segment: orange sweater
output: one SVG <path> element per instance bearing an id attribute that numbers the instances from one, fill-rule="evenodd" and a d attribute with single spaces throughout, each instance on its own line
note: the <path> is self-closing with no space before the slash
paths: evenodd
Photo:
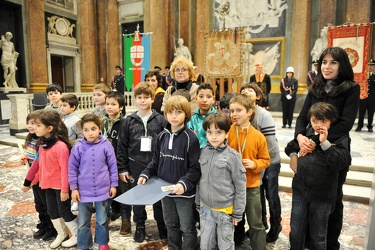
<path id="1" fill-rule="evenodd" d="M 240 153 L 244 143 L 245 137 L 247 137 L 245 147 L 242 153 L 242 159 L 249 159 L 254 161 L 255 169 L 246 169 L 246 187 L 249 188 L 259 187 L 260 185 L 261 174 L 263 170 L 267 168 L 270 164 L 270 158 L 267 146 L 266 140 L 263 134 L 250 125 L 247 132 L 246 128 L 242 129 L 238 127 L 238 138 L 236 134 L 236 125 L 232 124 L 228 136 L 228 145 Z M 237 143 L 239 139 L 240 144 Z M 241 149 L 239 149 L 239 145 L 240 145 Z"/>

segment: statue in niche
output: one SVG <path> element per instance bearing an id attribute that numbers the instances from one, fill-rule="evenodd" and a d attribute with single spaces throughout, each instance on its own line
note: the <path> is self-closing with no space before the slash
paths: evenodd
<path id="1" fill-rule="evenodd" d="M 73 30 L 75 26 L 75 24 L 71 24 L 68 29 L 67 37 L 68 36 L 72 38 L 74 38 L 73 35 Z"/>
<path id="2" fill-rule="evenodd" d="M 4 35 L 1 36 L 0 45 L 1 51 L 2 49 L 1 63 L 4 73 L 4 80 L 3 84 L 5 88 L 18 88 L 18 85 L 15 78 L 15 73 L 18 68 L 16 67 L 17 59 L 19 55 L 19 53 L 15 51 L 15 48 L 13 42 L 9 41 L 13 38 L 13 36 L 11 32 L 6 32 L 4 37 Z"/>
<path id="3" fill-rule="evenodd" d="M 326 27 L 322 29 L 321 28 L 320 36 L 315 42 L 313 49 L 311 51 L 312 61 L 317 60 L 319 60 L 319 57 L 321 53 L 328 45 L 327 29 Z"/>
<path id="4" fill-rule="evenodd" d="M 179 38 L 178 41 L 178 46 L 175 50 L 175 58 L 180 57 L 184 57 L 188 59 L 188 60 L 192 60 L 192 57 L 190 51 L 188 47 L 184 45 L 184 40 L 181 38 Z"/>
<path id="5" fill-rule="evenodd" d="M 55 16 L 50 16 L 52 17 L 47 17 L 48 22 L 49 20 L 48 27 L 48 32 L 52 34 L 56 34 L 57 32 L 55 27 L 56 19 L 59 17 Z"/>

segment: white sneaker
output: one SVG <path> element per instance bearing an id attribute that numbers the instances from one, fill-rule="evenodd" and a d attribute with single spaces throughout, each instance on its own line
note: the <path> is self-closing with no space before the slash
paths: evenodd
<path id="1" fill-rule="evenodd" d="M 77 212 L 78 210 L 78 203 L 74 202 L 73 202 L 71 206 L 71 211 L 73 212 Z"/>

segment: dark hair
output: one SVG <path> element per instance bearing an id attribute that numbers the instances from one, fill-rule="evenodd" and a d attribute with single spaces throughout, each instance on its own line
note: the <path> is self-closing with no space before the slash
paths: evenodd
<path id="1" fill-rule="evenodd" d="M 264 97 L 264 94 L 262 90 L 257 84 L 258 83 L 250 82 L 252 83 L 247 83 L 241 86 L 240 91 L 241 94 L 242 90 L 249 88 L 253 89 L 256 94 L 256 97 L 260 97 L 260 99 L 255 102 L 259 103 Z"/>
<path id="2" fill-rule="evenodd" d="M 321 54 L 319 59 L 318 66 L 318 71 L 317 76 L 314 81 L 311 87 L 311 91 L 315 96 L 319 98 L 323 98 L 326 94 L 326 92 L 324 88 L 327 81 L 323 76 L 321 70 L 321 66 L 323 62 L 324 57 L 329 54 L 335 60 L 339 63 L 338 74 L 337 78 L 334 81 L 333 79 L 332 88 L 327 95 L 332 96 L 336 96 L 341 93 L 345 92 L 356 84 L 352 81 L 354 81 L 354 73 L 349 60 L 348 55 L 345 50 L 339 47 L 329 47 L 324 49 Z"/>
<path id="3" fill-rule="evenodd" d="M 220 112 L 218 113 L 211 114 L 206 117 L 203 122 L 203 127 L 205 131 L 212 125 L 210 124 L 215 124 L 215 128 L 217 128 L 223 130 L 227 133 L 230 129 L 231 125 L 231 122 L 229 118 L 226 114 Z"/>
<path id="4" fill-rule="evenodd" d="M 68 103 L 70 107 L 75 107 L 75 111 L 78 107 L 79 103 L 79 101 L 76 95 L 72 94 L 66 94 L 61 97 L 61 102 L 63 102 Z"/>
<path id="5" fill-rule="evenodd" d="M 221 110 L 223 109 L 227 109 L 229 108 L 229 104 L 231 99 L 237 95 L 234 93 L 226 93 L 221 97 L 220 101 L 219 106 Z"/>
<path id="6" fill-rule="evenodd" d="M 197 89 L 196 93 L 198 96 L 199 91 L 205 89 L 211 90 L 211 91 L 213 95 L 214 96 L 215 96 L 215 92 L 211 84 L 209 83 L 201 83 Z"/>
<path id="7" fill-rule="evenodd" d="M 324 102 L 317 102 L 310 107 L 308 114 L 308 118 L 310 121 L 311 116 L 313 116 L 317 118 L 318 120 L 322 120 L 326 119 L 330 120 L 332 124 L 336 123 L 339 117 L 336 107 L 334 105 Z"/>
<path id="8" fill-rule="evenodd" d="M 27 124 L 30 120 L 34 119 L 35 121 L 39 116 L 42 111 L 43 110 L 38 110 L 34 111 L 28 114 L 26 118 L 26 122 Z M 31 142 L 32 138 L 35 138 L 36 137 L 35 132 L 33 135 L 32 133 L 28 133 L 25 139 L 25 146 L 29 143 Z M 38 148 L 39 147 L 36 147 L 36 151 Z"/>
<path id="9" fill-rule="evenodd" d="M 98 115 L 91 113 L 84 115 L 79 122 L 81 129 L 83 129 L 84 124 L 90 122 L 92 122 L 99 127 L 100 130 L 103 126 L 102 123 L 102 119 Z"/>
<path id="10" fill-rule="evenodd" d="M 159 71 L 154 69 L 155 70 L 150 70 L 146 72 L 144 79 L 145 82 L 148 77 L 153 78 L 151 77 L 156 76 L 156 79 L 158 83 L 158 87 L 161 87 L 162 85 L 162 79 L 160 75 Z"/>
<path id="11" fill-rule="evenodd" d="M 191 97 L 190 92 L 186 89 L 179 89 L 175 91 L 172 95 L 173 96 L 179 95 L 184 97 L 189 101 L 187 102 L 191 102 Z"/>
<path id="12" fill-rule="evenodd" d="M 162 70 L 161 67 L 156 65 L 157 66 L 154 66 L 155 71 L 156 69 L 161 70 Z"/>
<path id="13" fill-rule="evenodd" d="M 125 99 L 123 95 L 120 92 L 116 91 L 110 91 L 106 96 L 106 101 L 109 98 L 113 98 L 118 102 L 119 106 L 120 107 L 124 107 L 125 103 Z"/>
<path id="14" fill-rule="evenodd" d="M 63 91 L 60 85 L 56 84 L 49 84 L 46 88 L 46 93 L 48 94 L 50 92 L 58 91 L 61 95 L 63 92 Z"/>
<path id="15" fill-rule="evenodd" d="M 44 126 L 50 126 L 53 128 L 51 132 L 51 137 L 52 137 L 63 142 L 67 145 L 70 150 L 72 146 L 72 145 L 69 139 L 68 134 L 68 130 L 66 126 L 62 120 L 61 119 L 60 115 L 57 111 L 53 110 L 40 110 L 42 111 L 38 117 L 37 116 L 37 120 L 41 122 Z"/>
<path id="16" fill-rule="evenodd" d="M 118 64 L 117 66 L 116 64 L 115 69 L 118 69 L 122 71 L 122 69 Z"/>

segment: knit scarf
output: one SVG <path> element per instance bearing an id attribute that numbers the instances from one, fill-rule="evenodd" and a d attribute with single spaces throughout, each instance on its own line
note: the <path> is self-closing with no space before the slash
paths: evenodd
<path id="1" fill-rule="evenodd" d="M 56 143 L 58 139 L 53 137 L 53 136 L 48 137 L 50 138 L 41 137 L 40 142 L 40 146 L 41 144 L 42 148 L 46 149 L 50 148 Z"/>

